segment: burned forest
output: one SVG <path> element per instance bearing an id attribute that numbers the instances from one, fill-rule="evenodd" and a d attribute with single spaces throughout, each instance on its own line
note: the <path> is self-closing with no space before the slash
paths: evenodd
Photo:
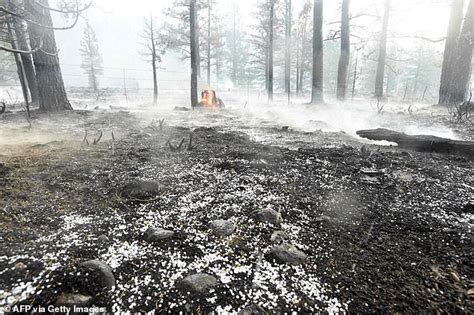
<path id="1" fill-rule="evenodd" d="M 474 314 L 474 99 L 473 94 L 474 0 L 239 0 L 0 0 L 0 314 L 347 314 Z"/>

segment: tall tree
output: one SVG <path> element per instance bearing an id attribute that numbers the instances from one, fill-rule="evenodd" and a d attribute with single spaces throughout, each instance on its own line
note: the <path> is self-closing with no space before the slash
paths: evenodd
<path id="1" fill-rule="evenodd" d="M 270 0 L 270 14 L 269 23 L 268 52 L 268 90 L 267 92 L 269 101 L 273 101 L 273 97 L 274 63 L 274 31 L 275 9 L 275 4 L 276 0 Z"/>
<path id="2" fill-rule="evenodd" d="M 189 11 L 190 40 L 191 70 L 191 107 L 194 108 L 198 105 L 198 89 L 197 85 L 198 81 L 197 82 L 198 74 L 198 67 L 197 58 L 198 60 L 197 48 L 199 44 L 197 41 L 198 37 L 196 35 L 196 24 L 197 19 L 196 0 L 190 0 Z"/>
<path id="3" fill-rule="evenodd" d="M 285 29 L 285 93 L 287 93 L 289 98 L 291 90 L 291 41 L 292 19 L 292 0 L 286 0 Z"/>
<path id="4" fill-rule="evenodd" d="M 103 73 L 103 69 L 102 64 L 103 62 L 101 53 L 100 53 L 98 41 L 95 33 L 91 25 L 87 22 L 83 33 L 83 37 L 80 44 L 80 53 L 82 57 L 82 62 L 81 67 L 85 72 L 88 76 L 89 83 L 89 87 L 95 92 L 97 92 L 99 88 L 99 83 L 98 76 Z"/>
<path id="5" fill-rule="evenodd" d="M 309 34 L 311 34 L 312 30 L 311 20 L 312 16 L 311 12 L 312 6 L 312 0 L 306 0 L 305 4 L 299 14 L 298 21 L 297 45 L 296 80 L 296 85 L 297 95 L 301 94 L 303 90 L 304 80 L 305 75 L 307 71 L 310 72 L 312 63 L 312 53 L 311 40 L 308 39 Z"/>
<path id="6" fill-rule="evenodd" d="M 34 64 L 39 93 L 40 105 L 39 103 L 40 110 L 48 111 L 67 110 L 71 110 L 72 106 L 69 102 L 63 80 L 59 62 L 58 52 L 55 39 L 53 25 L 50 10 L 44 8 L 49 7 L 48 0 L 25 0 L 25 8 L 33 22 L 28 22 L 28 27 L 30 38 L 33 42 L 32 47 L 37 43 L 42 42 L 42 49 L 38 50 L 33 53 Z"/>
<path id="7" fill-rule="evenodd" d="M 189 30 L 190 11 L 189 6 L 190 0 L 174 0 L 171 6 L 164 11 L 169 21 L 164 26 L 168 38 L 167 40 L 171 48 L 179 51 L 182 55 L 184 59 L 189 59 L 191 53 L 189 50 L 191 39 L 190 28 Z M 197 76 L 201 78 L 201 50 L 205 50 L 207 48 L 199 46 L 204 43 L 201 39 L 200 29 L 207 29 L 207 14 L 198 15 L 197 13 L 202 9 L 207 7 L 207 0 L 196 0 L 195 10 L 196 8 L 196 22 L 194 36 L 194 41 L 200 44 L 196 48 Z"/>
<path id="8" fill-rule="evenodd" d="M 323 90 L 323 29 L 323 0 L 314 0 L 313 17 L 313 69 L 312 92 L 312 98 L 311 103 L 314 104 L 324 103 Z"/>
<path id="9" fill-rule="evenodd" d="M 458 39 L 457 38 L 453 72 L 450 83 L 449 100 L 450 104 L 459 104 L 465 101 L 469 87 L 472 69 L 472 63 L 474 40 L 474 0 L 470 0 L 464 20 L 461 32 Z"/>
<path id="10" fill-rule="evenodd" d="M 444 51 L 440 85 L 438 104 L 450 104 L 450 91 L 454 73 L 455 55 L 456 46 L 460 33 L 462 23 L 463 15 L 464 0 L 452 0 L 450 17 Z"/>
<path id="11" fill-rule="evenodd" d="M 341 50 L 339 62 L 338 66 L 337 89 L 337 98 L 340 100 L 345 100 L 346 98 L 347 85 L 348 75 L 348 70 L 350 58 L 350 19 L 349 14 L 350 0 L 342 0 L 341 15 Z"/>
<path id="12" fill-rule="evenodd" d="M 141 54 L 145 56 L 147 62 L 151 63 L 153 78 L 153 85 L 154 89 L 153 104 L 157 105 L 158 97 L 158 75 L 157 70 L 158 64 L 162 62 L 162 56 L 165 54 L 167 46 L 167 42 L 158 29 L 156 20 L 151 13 L 150 16 L 144 19 L 143 30 L 141 35 L 145 42 L 143 43 L 144 49 L 143 53 Z"/>
<path id="13" fill-rule="evenodd" d="M 210 86 L 211 84 L 211 15 L 211 0 L 208 0 L 207 3 L 207 66 L 206 64 L 207 72 L 207 85 Z"/>
<path id="14" fill-rule="evenodd" d="M 387 49 L 388 26 L 390 13 L 390 0 L 385 0 L 384 12 L 382 30 L 379 45 L 379 52 L 377 64 L 377 68 L 375 84 L 375 96 L 379 98 L 384 96 L 384 81 L 386 61 Z"/>

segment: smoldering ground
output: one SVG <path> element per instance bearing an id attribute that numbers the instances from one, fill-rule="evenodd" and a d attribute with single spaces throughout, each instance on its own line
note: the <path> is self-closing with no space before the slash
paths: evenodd
<path id="1" fill-rule="evenodd" d="M 338 116 L 338 107 L 323 111 L 312 111 L 303 104 L 287 106 L 283 103 L 267 108 L 225 95 L 229 107 L 222 111 L 175 111 L 178 100 L 157 109 L 131 104 L 112 107 L 108 104 L 83 101 L 83 107 L 99 109 L 61 113 L 45 116 L 35 112 L 30 130 L 21 112 L 2 115 L 2 130 L 10 135 L 1 146 L 12 150 L 1 153 L 1 226 L 5 253 L 1 258 L 2 304 L 46 305 L 55 303 L 62 294 L 79 293 L 91 298 L 90 303 L 114 311 L 239 311 L 250 306 L 264 311 L 337 312 L 344 310 L 358 312 L 368 309 L 405 312 L 435 308 L 447 311 L 469 311 L 469 264 L 471 260 L 472 210 L 468 205 L 473 193 L 474 178 L 472 161 L 462 157 L 412 152 L 368 143 L 355 137 L 352 131 L 360 127 L 377 127 L 381 124 L 408 125 L 424 115 L 434 117 L 423 132 L 433 128 L 443 135 L 453 131 L 428 109 L 412 115 L 387 108 L 382 115 L 371 109 Z M 301 250 L 308 258 L 304 265 L 281 265 L 271 257 L 275 231 L 282 231 L 285 242 Z M 91 259 L 101 260 L 111 267 L 117 284 L 109 292 L 80 269 L 80 263 Z M 138 180 L 156 181 L 165 188 L 152 198 L 126 199 L 120 193 L 124 185 Z M 178 284 L 183 278 L 197 272 L 204 272 L 216 278 L 216 286 L 205 295 L 182 291 Z M 174 231 L 174 238 L 157 243 L 148 242 L 146 232 L 150 226 Z M 253 214 L 262 208 L 281 212 L 282 222 L 276 224 L 261 222 Z M 229 236 L 219 237 L 213 233 L 212 224 L 216 220 L 228 220 L 235 228 Z M 16 132 L 23 141 L 16 147 L 12 138 Z M 456 137 L 469 138 L 470 134 L 457 132 Z M 182 150 L 175 150 L 182 138 L 185 142 Z M 166 119 L 161 130 L 157 121 Z M 83 141 L 87 129 L 89 145 Z M 186 149 L 191 134 L 192 148 Z M 93 144 L 102 132 L 101 141 Z"/>

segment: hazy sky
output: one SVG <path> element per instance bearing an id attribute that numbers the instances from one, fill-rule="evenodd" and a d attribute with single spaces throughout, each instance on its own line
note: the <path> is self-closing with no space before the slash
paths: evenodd
<path id="1" fill-rule="evenodd" d="M 120 86 L 123 73 L 122 68 L 133 69 L 126 74 L 136 78 L 138 82 L 149 82 L 149 73 L 145 71 L 149 67 L 142 59 L 139 53 L 141 40 L 139 36 L 142 26 L 143 17 L 149 15 L 151 10 L 161 22 L 166 18 L 163 14 L 163 10 L 171 4 L 173 0 L 95 0 L 94 5 L 86 14 L 97 34 L 104 59 L 105 75 L 108 81 Z M 390 29 L 400 34 L 415 34 L 436 38 L 445 36 L 449 14 L 449 0 L 397 0 L 392 2 L 393 6 Z M 66 82 L 72 85 L 87 84 L 87 78 L 78 75 L 81 60 L 78 52 L 84 26 L 84 20 L 75 29 L 67 31 L 57 32 L 58 45 L 65 75 Z M 229 15 L 232 2 L 238 3 L 242 25 L 247 26 L 253 22 L 257 0 L 218 0 L 218 4 L 215 10 Z M 382 14 L 382 6 L 383 0 L 351 0 L 351 14 L 366 13 L 377 13 Z M 338 20 L 339 14 L 340 0 L 326 0 L 324 4 L 325 30 L 338 28 L 337 24 L 329 24 Z M 174 80 L 188 71 L 188 67 L 173 54 L 169 54 L 165 59 L 163 66 Z M 305 0 L 293 0 L 295 16 L 299 13 Z M 355 20 L 353 24 L 364 24 L 364 18 Z M 57 24 L 65 24 L 59 18 L 55 18 Z M 379 27 L 370 24 L 370 28 Z"/>

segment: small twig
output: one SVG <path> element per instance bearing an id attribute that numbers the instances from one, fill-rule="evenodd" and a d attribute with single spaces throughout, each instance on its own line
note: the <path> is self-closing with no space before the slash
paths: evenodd
<path id="1" fill-rule="evenodd" d="M 193 150 L 194 146 L 193 148 L 192 141 L 192 135 L 190 132 L 189 138 L 189 142 L 187 147 L 187 151 L 189 151 Z"/>
<path id="2" fill-rule="evenodd" d="M 167 142 L 167 144 L 168 144 L 171 151 L 173 152 L 177 151 L 177 148 L 171 143 L 171 139 L 170 138 Z"/>
<path id="3" fill-rule="evenodd" d="M 180 150 L 182 149 L 182 145 L 184 144 L 185 140 L 185 138 L 181 138 L 183 139 L 181 140 L 177 149 Z"/>
<path id="4" fill-rule="evenodd" d="M 85 134 L 84 138 L 82 142 L 84 144 L 85 142 L 88 146 L 89 144 L 89 143 L 87 139 L 88 133 L 87 129 L 85 129 Z"/>
<path id="5" fill-rule="evenodd" d="M 93 145 L 97 145 L 100 141 L 103 135 L 103 133 L 104 132 L 100 131 L 100 135 L 99 135 L 98 139 L 94 139 L 93 144 Z"/>
<path id="6" fill-rule="evenodd" d="M 163 126 L 165 121 L 165 119 L 163 119 L 159 121 L 159 130 L 162 131 L 163 130 Z"/>

